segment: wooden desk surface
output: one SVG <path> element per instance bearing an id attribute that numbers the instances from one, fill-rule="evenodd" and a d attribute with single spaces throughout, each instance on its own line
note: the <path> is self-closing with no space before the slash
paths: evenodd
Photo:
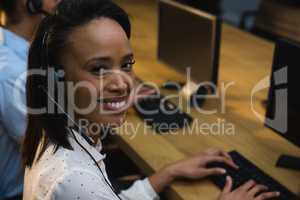
<path id="1" fill-rule="evenodd" d="M 192 110 L 191 115 L 201 123 L 213 124 L 221 120 L 225 120 L 226 125 L 233 124 L 235 135 L 212 135 L 200 134 L 195 131 L 190 134 L 182 130 L 170 135 L 158 135 L 148 128 L 144 129 L 142 121 L 135 114 L 133 110 L 128 113 L 128 122 L 132 126 L 123 126 L 120 130 L 118 139 L 122 148 L 148 175 L 169 163 L 212 147 L 222 148 L 228 151 L 236 149 L 262 169 L 267 172 L 295 193 L 300 194 L 300 173 L 274 167 L 279 154 L 286 153 L 300 156 L 300 149 L 290 143 L 269 129 L 265 128 L 253 113 L 250 106 L 250 100 L 251 91 L 258 82 L 270 74 L 274 48 L 274 44 L 241 31 L 228 25 L 224 24 L 222 34 L 220 69 L 219 83 L 228 83 L 233 81 L 234 85 L 228 88 L 226 95 L 226 112 L 221 114 L 220 103 L 208 101 L 204 108 L 208 109 L 217 108 L 218 114 L 209 115 L 199 114 L 196 110 Z M 185 77 L 164 64 L 158 62 L 156 57 L 157 43 L 157 6 L 155 0 L 116 0 L 117 3 L 127 10 L 131 18 L 133 26 L 132 44 L 137 61 L 135 69 L 137 75 L 145 80 L 160 84 L 167 80 L 185 80 Z M 194 182 L 176 182 L 169 190 L 170 199 L 207 200 L 212 200 L 217 198 L 219 191 L 208 179 Z M 261 102 L 267 99 L 267 89 L 255 94 L 255 110 L 263 115 L 265 111 Z"/>

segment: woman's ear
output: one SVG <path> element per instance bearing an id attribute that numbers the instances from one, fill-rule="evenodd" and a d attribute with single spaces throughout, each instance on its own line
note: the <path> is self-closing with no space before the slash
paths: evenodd
<path id="1" fill-rule="evenodd" d="M 23 0 L 24 8 L 26 8 L 28 13 L 32 15 L 39 15 L 47 13 L 51 14 L 52 13 L 53 13 L 56 7 L 61 0 Z"/>
<path id="2" fill-rule="evenodd" d="M 60 2 L 62 0 L 43 0 L 43 10 L 47 12 L 48 13 L 53 13 L 56 7 Z"/>

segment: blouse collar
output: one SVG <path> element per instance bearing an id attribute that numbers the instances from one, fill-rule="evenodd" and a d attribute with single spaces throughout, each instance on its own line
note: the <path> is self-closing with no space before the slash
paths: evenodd
<path id="1" fill-rule="evenodd" d="M 106 155 L 105 154 L 101 154 L 102 146 L 100 139 L 99 142 L 95 145 L 97 146 L 93 146 L 90 142 L 92 139 L 86 135 L 83 135 L 84 133 L 81 134 L 77 131 L 73 129 L 70 129 L 69 139 L 70 139 L 71 144 L 75 151 L 78 150 L 82 150 L 82 147 L 88 151 L 95 159 L 98 162 L 104 159 L 105 159 Z M 77 142 L 77 141 L 80 143 L 79 145 Z M 76 139 L 74 137 L 75 135 Z"/>

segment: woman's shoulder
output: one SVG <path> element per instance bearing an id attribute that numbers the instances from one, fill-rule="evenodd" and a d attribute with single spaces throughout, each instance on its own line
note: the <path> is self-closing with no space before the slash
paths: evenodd
<path id="1" fill-rule="evenodd" d="M 46 149 L 41 155 L 39 159 L 35 159 L 32 166 L 30 168 L 26 168 L 25 178 L 32 180 L 33 183 L 38 183 L 42 181 L 40 180 L 47 180 L 49 185 L 52 180 L 53 180 L 63 176 L 65 173 L 70 172 L 72 171 L 71 160 L 68 155 L 72 155 L 72 151 L 64 148 L 60 148 L 56 150 L 54 145 L 49 145 Z"/>
<path id="2" fill-rule="evenodd" d="M 29 170 L 27 168 L 25 175 L 24 197 L 39 197 L 37 198 L 46 200 L 51 199 L 61 200 L 70 199 L 79 199 L 90 200 L 97 199 L 110 200 L 115 199 L 110 190 L 107 186 L 102 177 L 90 168 L 86 168 L 81 164 L 79 163 L 83 161 L 78 160 L 76 164 L 72 156 L 73 151 L 59 149 L 58 151 L 54 153 L 46 152 L 36 164 Z"/>
<path id="3" fill-rule="evenodd" d="M 79 170 L 73 170 L 68 172 L 56 180 L 45 194 L 44 197 L 51 197 L 50 199 L 62 200 L 69 199 L 77 199 L 92 200 L 97 199 L 110 200 L 114 200 L 115 196 L 111 192 L 110 190 L 100 177 L 90 173 L 89 171 Z"/>
<path id="4" fill-rule="evenodd" d="M 77 195 L 88 195 L 83 191 L 89 191 L 92 200 L 92 197 L 102 186 L 105 193 L 106 186 L 94 169 L 91 161 L 87 160 L 85 156 L 71 150 L 63 148 L 60 148 L 55 151 L 55 146 L 49 145 L 46 150 L 38 161 L 34 162 L 34 164 L 31 168 L 27 168 L 25 174 L 25 186 L 24 191 L 31 191 L 29 196 L 35 195 L 42 197 L 55 195 L 63 198 L 57 198 L 60 199 L 77 199 Z"/>
<path id="5" fill-rule="evenodd" d="M 80 165 L 87 162 L 85 156 L 80 153 L 80 152 L 61 147 L 57 148 L 56 147 L 55 145 L 51 144 L 49 145 L 48 145 L 46 149 L 40 157 L 39 159 L 34 161 L 33 166 L 30 170 L 37 172 L 41 174 L 48 174 L 53 175 L 58 174 L 59 176 L 63 173 L 75 171 L 77 171 L 80 169 L 85 169 L 85 167 Z"/>

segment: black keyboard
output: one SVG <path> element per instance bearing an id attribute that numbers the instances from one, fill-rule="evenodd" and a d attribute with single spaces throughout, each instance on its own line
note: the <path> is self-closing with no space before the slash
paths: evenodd
<path id="1" fill-rule="evenodd" d="M 212 163 L 207 166 L 210 167 L 219 167 L 224 168 L 228 173 L 224 175 L 212 176 L 210 177 L 213 182 L 221 189 L 223 189 L 226 183 L 226 176 L 231 176 L 233 180 L 233 189 L 237 188 L 245 183 L 250 180 L 254 180 L 256 183 L 264 185 L 268 187 L 269 191 L 279 191 L 281 195 L 278 197 L 270 199 L 273 200 L 299 200 L 299 198 L 285 187 L 275 180 L 258 168 L 252 163 L 236 151 L 233 151 L 229 153 L 234 161 L 240 168 L 237 170 L 223 163 Z"/>

